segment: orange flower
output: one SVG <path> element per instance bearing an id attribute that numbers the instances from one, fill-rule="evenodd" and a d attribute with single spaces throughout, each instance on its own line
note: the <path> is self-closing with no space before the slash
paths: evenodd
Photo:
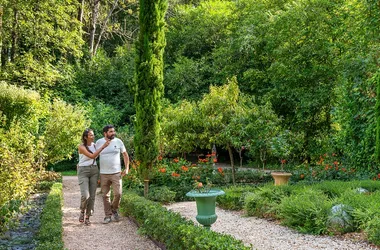
<path id="1" fill-rule="evenodd" d="M 285 164 L 286 163 L 286 159 L 282 159 L 281 162 L 281 164 Z"/>
<path id="2" fill-rule="evenodd" d="M 209 158 L 213 155 L 210 154 L 207 154 L 206 157 Z"/>
<path id="3" fill-rule="evenodd" d="M 175 172 L 173 172 L 172 175 L 174 177 L 180 177 L 180 174 L 179 174 Z"/>
<path id="4" fill-rule="evenodd" d="M 380 177 L 380 173 L 379 172 L 377 176 L 378 176 L 379 179 Z"/>
<path id="5" fill-rule="evenodd" d="M 216 156 L 216 153 L 214 152 L 210 155 L 212 156 Z"/>
<path id="6" fill-rule="evenodd" d="M 164 173 L 166 172 L 166 169 L 165 168 L 161 168 L 160 167 L 159 172 Z"/>
<path id="7" fill-rule="evenodd" d="M 198 182 L 197 187 L 198 188 L 202 188 L 203 187 L 203 183 L 202 182 Z"/>
<path id="8" fill-rule="evenodd" d="M 196 167 L 198 165 L 196 164 L 192 164 L 191 167 Z"/>
<path id="9" fill-rule="evenodd" d="M 219 173 L 223 173 L 223 169 L 221 167 L 217 167 L 219 168 L 217 169 Z"/>
<path id="10" fill-rule="evenodd" d="M 327 164 L 325 168 L 326 171 L 331 167 Z"/>
<path id="11" fill-rule="evenodd" d="M 304 179 L 304 174 L 301 174 L 300 177 L 302 179 Z"/>
<path id="12" fill-rule="evenodd" d="M 179 161 L 179 159 L 178 158 L 174 158 L 173 161 L 173 162 L 178 163 Z"/>
<path id="13" fill-rule="evenodd" d="M 182 168 L 182 170 L 186 172 L 187 170 L 188 172 L 188 167 L 184 166 L 180 167 Z"/>
<path id="14" fill-rule="evenodd" d="M 164 158 L 160 155 L 158 157 L 159 162 L 160 161 Z"/>
<path id="15" fill-rule="evenodd" d="M 217 163 L 218 159 L 217 161 L 217 158 L 214 158 L 213 161 L 215 163 Z"/>
<path id="16" fill-rule="evenodd" d="M 334 161 L 333 163 L 336 167 L 339 163 L 338 161 Z"/>

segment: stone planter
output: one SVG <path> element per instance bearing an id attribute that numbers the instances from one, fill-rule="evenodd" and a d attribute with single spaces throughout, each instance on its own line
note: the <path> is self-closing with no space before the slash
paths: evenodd
<path id="1" fill-rule="evenodd" d="M 215 214 L 216 198 L 217 196 L 226 194 L 223 192 L 225 191 L 212 189 L 208 192 L 203 193 L 193 190 L 187 193 L 186 196 L 195 198 L 197 207 L 197 213 L 196 220 L 207 229 L 210 229 L 212 223 L 213 224 L 217 219 L 217 215 Z"/>
<path id="2" fill-rule="evenodd" d="M 273 184 L 276 186 L 281 185 L 288 184 L 289 179 L 292 175 L 291 173 L 283 172 L 272 172 L 271 174 L 274 179 L 275 183 Z"/>

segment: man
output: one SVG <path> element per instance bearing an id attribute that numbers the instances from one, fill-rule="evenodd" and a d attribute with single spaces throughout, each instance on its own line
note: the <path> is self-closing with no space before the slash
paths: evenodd
<path id="1" fill-rule="evenodd" d="M 119 221 L 119 217 L 118 210 L 120 203 L 122 191 L 122 182 L 121 178 L 128 173 L 129 169 L 129 157 L 125 147 L 122 141 L 114 136 L 116 133 L 113 125 L 106 125 L 103 129 L 104 138 L 99 139 L 96 143 L 96 147 L 99 148 L 106 142 L 106 139 L 110 140 L 109 145 L 99 154 L 101 190 L 103 195 L 103 199 L 104 209 L 105 214 L 104 223 L 107 224 L 112 221 L 111 217 L 113 216 L 115 221 Z M 121 165 L 120 154 L 122 154 L 124 161 L 125 168 L 124 171 L 121 171 Z M 112 203 L 110 197 L 110 191 L 111 185 L 113 190 L 114 196 Z"/>

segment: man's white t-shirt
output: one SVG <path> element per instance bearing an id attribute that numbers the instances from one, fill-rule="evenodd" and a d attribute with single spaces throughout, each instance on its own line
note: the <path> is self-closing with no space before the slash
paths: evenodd
<path id="1" fill-rule="evenodd" d="M 126 152 L 126 149 L 123 143 L 120 139 L 116 138 L 115 138 L 111 140 L 109 145 L 103 149 L 99 155 L 100 174 L 114 174 L 120 172 L 121 172 L 121 165 L 120 154 Z M 96 141 L 96 148 L 100 148 L 105 142 L 105 138 L 102 138 Z"/>

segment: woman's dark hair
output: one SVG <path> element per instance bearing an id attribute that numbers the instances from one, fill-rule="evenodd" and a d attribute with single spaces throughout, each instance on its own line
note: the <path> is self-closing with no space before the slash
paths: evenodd
<path id="1" fill-rule="evenodd" d="M 93 152 L 88 148 L 87 144 L 87 140 L 89 132 L 94 131 L 91 129 L 88 129 L 84 130 L 84 131 L 81 138 L 82 142 L 86 149 L 86 150 L 92 154 Z"/>

